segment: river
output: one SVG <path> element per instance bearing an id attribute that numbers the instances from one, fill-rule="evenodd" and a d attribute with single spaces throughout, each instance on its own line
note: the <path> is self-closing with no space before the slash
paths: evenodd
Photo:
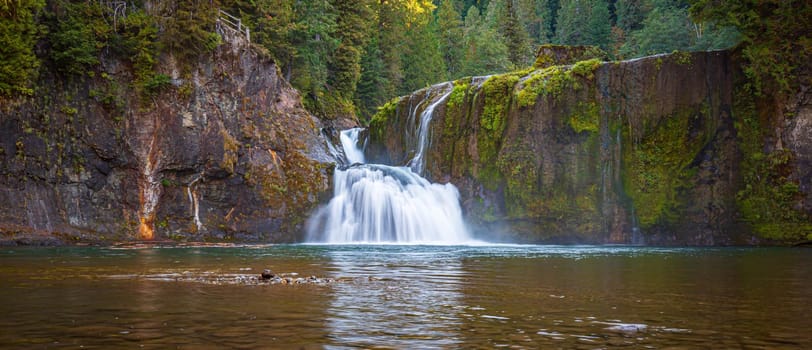
<path id="1" fill-rule="evenodd" d="M 628 346 L 635 348 L 812 348 L 812 278 L 812 249 L 799 248 L 677 248 L 504 245 L 462 246 L 376 245 L 281 245 L 273 246 L 118 248 L 114 247 L 0 248 L 0 348 L 150 348 L 154 349 L 366 348 L 602 348 Z M 293 281 L 315 275 L 320 283 L 268 284 L 252 280 L 266 268 Z"/>

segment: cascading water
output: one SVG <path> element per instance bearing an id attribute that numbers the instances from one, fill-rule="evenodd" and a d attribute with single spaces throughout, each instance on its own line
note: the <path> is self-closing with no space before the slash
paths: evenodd
<path id="1" fill-rule="evenodd" d="M 451 83 L 447 83 L 437 86 L 447 90 L 435 101 L 430 104 L 420 115 L 418 133 L 418 137 L 417 150 L 415 155 L 409 164 L 412 170 L 419 173 L 423 172 L 425 167 L 424 160 L 424 154 L 429 142 L 429 124 L 433 116 L 435 108 L 449 97 L 453 89 L 453 85 Z M 427 98 L 430 98 L 431 92 L 431 88 L 427 93 Z"/>
<path id="2" fill-rule="evenodd" d="M 410 163 L 411 167 L 398 167 L 376 164 L 365 164 L 363 146 L 359 146 L 360 128 L 341 131 L 340 137 L 344 155 L 343 164 L 351 164 L 346 169 L 336 169 L 334 180 L 334 196 L 326 206 L 319 209 L 308 223 L 308 241 L 323 243 L 386 243 L 409 244 L 458 244 L 472 241 L 463 222 L 458 190 L 451 184 L 433 184 L 419 175 L 416 171 L 423 171 L 423 157 L 428 141 L 428 125 L 435 107 L 447 98 L 451 91 L 450 84 L 443 84 L 444 91 L 440 97 L 427 93 L 426 99 L 435 98 L 421 114 L 416 155 Z"/>

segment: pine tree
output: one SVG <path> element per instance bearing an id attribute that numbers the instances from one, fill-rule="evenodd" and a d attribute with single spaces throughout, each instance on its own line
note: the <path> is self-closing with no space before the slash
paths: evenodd
<path id="1" fill-rule="evenodd" d="M 306 104 L 314 102 L 321 98 L 327 84 L 328 70 L 328 62 L 333 52 L 338 45 L 338 41 L 333 37 L 336 26 L 336 13 L 328 0 L 307 0 L 305 1 L 297 1 L 294 5 L 295 20 L 296 24 L 291 34 L 291 41 L 296 49 L 294 63 L 287 67 L 292 85 L 303 92 Z"/>
<path id="2" fill-rule="evenodd" d="M 348 100 L 353 98 L 361 72 L 360 62 L 363 49 L 369 36 L 368 27 L 372 14 L 368 0 L 334 0 L 333 5 L 338 13 L 336 35 L 340 42 L 334 53 L 332 65 L 332 75 L 331 84 L 339 95 Z"/>
<path id="3" fill-rule="evenodd" d="M 436 29 L 432 28 L 436 22 L 430 20 L 431 14 L 428 12 L 423 20 L 412 22 L 407 31 L 407 49 L 405 53 L 404 80 L 398 92 L 400 94 L 406 94 L 418 89 L 429 85 L 432 83 L 446 80 L 445 67 L 444 61 L 439 49 L 440 43 L 436 35 Z"/>
<path id="4" fill-rule="evenodd" d="M 644 55 L 649 55 L 677 50 L 686 50 L 690 48 L 691 44 L 691 37 L 692 29 L 690 25 L 690 20 L 686 9 L 673 6 L 663 6 L 653 8 L 644 21 L 641 29 L 632 33 L 630 39 L 623 47 L 621 51 L 625 56 L 630 57 Z"/>
<path id="5" fill-rule="evenodd" d="M 590 11 L 585 32 L 587 41 L 587 44 L 601 47 L 603 49 L 608 51 L 611 43 L 611 16 L 607 2 L 604 0 L 590 0 Z"/>
<path id="6" fill-rule="evenodd" d="M 444 0 L 440 5 L 438 9 L 436 18 L 440 41 L 440 52 L 442 53 L 448 76 L 451 78 L 456 78 L 460 76 L 463 55 L 464 51 L 463 42 L 463 23 L 459 14 L 456 9 L 452 0 Z"/>
<path id="7" fill-rule="evenodd" d="M 509 59 L 514 66 L 519 67 L 528 65 L 532 56 L 529 43 L 529 36 L 519 21 L 518 14 L 518 9 L 513 0 L 491 0 L 489 4 L 489 17 L 492 16 L 496 20 L 497 29 L 507 46 Z"/>
<path id="8" fill-rule="evenodd" d="M 465 27 L 464 31 L 465 35 L 466 50 L 463 62 L 463 75 L 483 75 L 506 71 L 512 68 L 508 56 L 508 51 L 495 28 L 491 27 L 486 18 L 481 17 L 478 9 L 474 6 L 471 6 L 465 18 Z"/>
<path id="9" fill-rule="evenodd" d="M 361 63 L 361 77 L 358 83 L 355 103 L 361 113 L 361 118 L 368 119 L 374 115 L 378 106 L 382 106 L 392 96 L 388 93 L 390 84 L 385 73 L 386 68 L 379 45 L 378 35 L 374 35 L 366 47 Z"/>
<path id="10" fill-rule="evenodd" d="M 561 44 L 574 45 L 593 45 L 608 48 L 611 36 L 611 27 L 610 14 L 608 9 L 608 5 L 605 0 L 563 0 L 561 4 L 556 32 L 556 42 Z"/>
<path id="11" fill-rule="evenodd" d="M 156 5 L 157 14 L 161 20 L 162 33 L 160 39 L 164 49 L 182 59 L 186 61 L 193 61 L 202 54 L 213 49 L 216 45 L 219 37 L 213 31 L 217 16 L 218 2 L 214 1 L 194 0 L 195 1 L 172 0 L 163 1 Z"/>
<path id="12" fill-rule="evenodd" d="M 616 5 L 616 17 L 617 15 L 616 25 L 625 32 L 628 33 L 635 30 L 639 30 L 642 26 L 642 23 L 651 9 L 650 6 L 649 1 L 643 0 L 617 0 Z"/>

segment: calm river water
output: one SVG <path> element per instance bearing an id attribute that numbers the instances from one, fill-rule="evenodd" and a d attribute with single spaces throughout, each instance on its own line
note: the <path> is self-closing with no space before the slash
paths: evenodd
<path id="1" fill-rule="evenodd" d="M 335 246 L 284 245 L 274 246 L 121 249 L 109 248 L 0 248 L 0 348 L 49 348 L 255 349 L 262 348 L 396 348 L 400 349 L 459 348 L 606 348 L 628 346 L 635 348 L 812 348 L 812 248 L 712 248 L 692 249 L 571 246 Z M 314 276 L 336 279 L 328 283 L 265 285 L 249 279 L 267 268 L 290 278 Z"/>

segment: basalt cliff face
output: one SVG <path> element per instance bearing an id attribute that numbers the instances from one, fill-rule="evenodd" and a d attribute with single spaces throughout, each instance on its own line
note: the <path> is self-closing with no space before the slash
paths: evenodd
<path id="1" fill-rule="evenodd" d="M 519 242 L 719 245 L 804 240 L 812 231 L 812 169 L 809 158 L 812 153 L 812 96 L 807 79 L 789 102 L 767 97 L 757 99 L 746 91 L 738 63 L 729 51 L 662 55 L 621 62 L 583 61 L 568 65 L 546 65 L 537 69 L 495 76 L 463 79 L 453 82 L 453 89 L 436 108 L 431 124 L 430 148 L 424 156 L 427 176 L 436 181 L 453 183 L 459 188 L 466 217 L 480 238 Z M 410 138 L 423 109 L 443 93 L 440 85 L 394 100 L 382 108 L 371 123 L 369 152 L 372 159 L 396 164 L 410 158 L 415 144 Z"/>
<path id="2" fill-rule="evenodd" d="M 288 242 L 300 239 L 302 223 L 328 186 L 335 160 L 327 148 L 322 122 L 303 109 L 298 93 L 280 76 L 276 66 L 234 33 L 222 33 L 226 43 L 182 73 L 170 56 L 162 58 L 159 71 L 173 79 L 168 85 L 152 96 L 137 95 L 131 86 L 133 69 L 120 61 L 106 58 L 92 77 L 68 78 L 45 72 L 33 97 L 2 100 L 0 115 L 0 230 L 6 243 L 53 243 L 88 240 L 174 239 L 191 240 Z"/>

